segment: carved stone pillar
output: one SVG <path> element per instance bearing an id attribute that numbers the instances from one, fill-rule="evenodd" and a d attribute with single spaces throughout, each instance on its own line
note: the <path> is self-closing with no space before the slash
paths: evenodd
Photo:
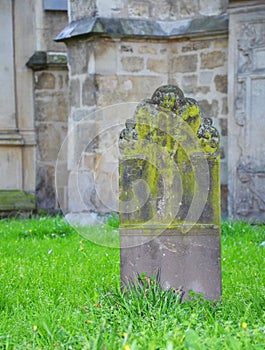
<path id="1" fill-rule="evenodd" d="M 229 215 L 235 218 L 256 222 L 265 220 L 265 144 L 264 140 L 265 132 L 265 4 L 255 1 L 246 3 L 231 1 L 230 8 L 229 70 L 229 102 L 230 114 L 228 127 L 229 133 Z"/>

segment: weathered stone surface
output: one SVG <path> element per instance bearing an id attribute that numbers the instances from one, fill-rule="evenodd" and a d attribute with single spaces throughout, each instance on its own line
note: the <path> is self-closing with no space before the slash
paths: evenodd
<path id="1" fill-rule="evenodd" d="M 226 56 L 224 52 L 220 51 L 215 51 L 213 52 L 205 53 L 201 53 L 201 69 L 212 69 L 223 66 L 225 61 L 226 61 Z"/>
<path id="2" fill-rule="evenodd" d="M 95 95 L 95 89 L 96 91 L 95 82 L 95 76 L 88 76 L 83 83 L 82 88 L 82 105 L 85 106 L 92 106 L 96 104 Z"/>
<path id="3" fill-rule="evenodd" d="M 207 84 L 211 85 L 213 78 L 213 72 L 211 71 L 202 71 L 201 73 L 200 71 L 199 79 L 199 83 L 202 85 L 207 85 Z"/>
<path id="4" fill-rule="evenodd" d="M 230 205 L 229 210 L 229 215 L 242 220 L 254 222 L 265 222 L 265 169 L 264 154 L 265 150 L 264 135 L 265 121 L 264 117 L 265 103 L 264 95 L 265 87 L 265 42 L 264 38 L 265 26 L 264 18 L 265 14 L 265 9 L 264 2 L 260 7 L 254 6 L 249 6 L 247 13 L 240 3 L 231 11 L 230 23 L 231 33 L 231 38 L 229 42 L 230 63 L 228 72 L 229 76 L 230 89 L 228 95 L 229 99 L 228 138 L 228 147 L 234 151 L 229 154 L 228 165 L 229 180 L 230 187 L 228 192 Z"/>
<path id="5" fill-rule="evenodd" d="M 13 22 L 12 5 L 9 1 L 2 1 L 0 4 L 0 20 L 1 24 L 0 45 L 0 52 L 4 52 L 6 54 L 1 54 L 0 61 L 0 83 L 1 87 L 0 102 L 0 128 L 16 129 L 16 122 L 15 79 L 14 81 L 15 75 L 14 68 L 15 64 L 14 59 L 13 36 L 13 32 L 12 24 Z"/>
<path id="6" fill-rule="evenodd" d="M 37 121 L 42 121 L 47 120 L 51 121 L 53 118 L 54 112 L 53 114 L 54 107 L 53 109 L 52 99 L 48 98 L 44 98 L 46 99 L 40 99 L 36 101 L 36 117 Z"/>
<path id="7" fill-rule="evenodd" d="M 134 1 L 129 1 L 128 6 L 128 13 L 130 17 L 141 18 L 147 18 L 147 20 L 150 16 L 149 7 L 150 5 L 148 1 L 140 1 L 142 2 Z"/>
<path id="8" fill-rule="evenodd" d="M 115 75 L 111 76 L 96 75 L 96 83 L 98 88 L 96 95 L 97 101 L 97 105 L 101 107 L 108 106 L 113 105 L 111 104 L 127 101 L 138 101 L 142 98 L 148 97 L 150 93 L 150 90 L 153 90 L 164 82 L 164 77 L 157 76 L 137 75 L 139 76 L 127 75 L 128 74 L 120 76 Z"/>
<path id="9" fill-rule="evenodd" d="M 187 17 L 194 16 L 198 11 L 199 7 L 198 0 L 188 1 L 184 0 L 180 0 L 179 2 L 180 14 L 182 17 Z"/>
<path id="10" fill-rule="evenodd" d="M 5 211 L 34 210 L 35 208 L 35 196 L 29 193 L 23 192 L 25 191 L 13 190 L 0 190 L 0 212 Z"/>
<path id="11" fill-rule="evenodd" d="M 156 2 L 156 4 L 151 4 L 151 17 L 156 18 L 160 18 L 158 19 L 164 20 L 169 18 L 170 9 L 171 7 L 170 3 L 165 0 L 160 0 L 162 1 Z"/>
<path id="12" fill-rule="evenodd" d="M 139 72 L 143 70 L 144 68 L 144 59 L 139 57 L 123 57 L 121 60 L 122 68 L 124 71 L 129 72 Z"/>
<path id="13" fill-rule="evenodd" d="M 202 100 L 198 102 L 201 109 L 205 114 L 206 115 L 212 117 L 210 118 L 214 118 L 218 116 L 218 101 L 216 100 L 211 101 L 211 103 L 210 103 L 206 100 Z"/>
<path id="14" fill-rule="evenodd" d="M 183 76 L 182 81 L 182 86 L 186 93 L 192 93 L 198 86 L 197 79 L 197 75 L 193 74 L 194 75 L 187 75 Z"/>
<path id="15" fill-rule="evenodd" d="M 155 59 L 149 58 L 147 61 L 147 69 L 154 72 L 159 73 L 166 73 L 168 72 L 168 68 L 167 61 L 166 59 Z"/>
<path id="16" fill-rule="evenodd" d="M 77 77 L 76 79 L 71 79 L 69 87 L 69 93 L 70 105 L 73 107 L 80 107 L 81 100 L 80 95 L 80 81 Z"/>
<path id="17" fill-rule="evenodd" d="M 227 93 L 227 75 L 216 75 L 214 79 L 215 84 L 216 88 L 216 91 L 223 93 Z"/>
<path id="18" fill-rule="evenodd" d="M 87 109 L 74 109 L 76 110 L 72 111 L 71 116 L 72 120 L 76 122 L 78 122 L 85 119 L 86 117 L 87 119 L 88 113 Z"/>
<path id="19" fill-rule="evenodd" d="M 53 166 L 49 166 L 45 165 L 47 166 L 38 167 L 37 173 L 36 194 L 36 202 L 38 208 L 47 209 L 54 209 L 56 206 L 55 188 L 54 177 L 54 168 Z"/>
<path id="20" fill-rule="evenodd" d="M 68 59 L 71 69 L 71 75 L 86 73 L 88 68 L 88 63 L 89 57 L 88 50 L 92 55 L 94 50 L 92 45 L 91 49 L 90 47 L 91 46 L 86 43 L 82 42 L 78 43 L 71 44 L 71 48 L 72 49 L 68 50 Z"/>
<path id="21" fill-rule="evenodd" d="M 97 9 L 96 0 L 86 1 L 88 0 L 70 0 L 71 9 L 70 13 L 71 19 L 72 21 L 77 20 L 84 17 L 85 16 L 93 17 L 97 13 Z"/>
<path id="22" fill-rule="evenodd" d="M 214 47 L 217 48 L 227 48 L 228 46 L 228 39 L 226 38 L 219 38 L 220 39 L 216 39 L 214 42 Z"/>
<path id="23" fill-rule="evenodd" d="M 223 115 L 227 115 L 228 113 L 228 102 L 227 97 L 226 97 L 222 99 L 222 108 L 221 112 Z"/>
<path id="24" fill-rule="evenodd" d="M 145 272 L 147 276 L 154 276 L 157 271 L 159 271 L 160 281 L 161 287 L 167 290 L 181 288 L 185 293 L 183 298 L 187 298 L 190 290 L 200 293 L 207 299 L 219 299 L 221 292 L 220 257 L 220 247 L 219 230 L 211 228 L 208 234 L 207 230 L 199 229 L 194 234 L 185 235 L 181 234 L 177 229 L 168 230 L 158 235 L 144 235 L 144 231 L 139 230 L 136 236 L 135 232 L 130 236 L 129 229 L 121 229 L 121 239 L 124 244 L 132 247 L 125 249 L 121 249 L 121 265 L 120 267 L 123 285 L 133 281 L 138 277 L 137 273 Z"/>
<path id="25" fill-rule="evenodd" d="M 153 46 L 147 45 L 143 45 L 139 47 L 138 52 L 141 54 L 151 54 L 155 55 L 157 52 L 156 48 Z"/>
<path id="26" fill-rule="evenodd" d="M 55 84 L 56 80 L 54 75 L 51 73 L 46 72 L 42 72 L 37 75 L 37 82 L 35 87 L 37 88 L 35 89 L 53 89 L 55 88 Z"/>
<path id="27" fill-rule="evenodd" d="M 180 56 L 172 59 L 171 62 L 171 72 L 174 73 L 178 73 L 195 72 L 197 68 L 197 63 L 198 59 L 197 55 L 183 55 L 185 56 Z"/>
<path id="28" fill-rule="evenodd" d="M 53 40 L 54 38 L 60 31 L 63 28 L 68 24 L 68 15 L 67 11 L 45 11 L 44 14 L 44 27 L 45 29 L 43 34 L 46 46 L 48 51 L 55 52 L 59 52 L 66 51 L 66 49 L 65 45 L 60 45 L 63 43 L 58 43 Z M 46 29 L 49 28 L 49 30 Z"/>
<path id="29" fill-rule="evenodd" d="M 5 147 L 0 147 L 1 172 L 2 175 L 9 174 L 0 183 L 0 189 L 3 190 L 15 190 L 13 189 L 20 190 L 22 187 L 22 166 L 21 151 L 20 147 L 13 147 L 17 144 L 11 144 L 13 143 L 11 140 L 9 148 L 6 144 Z"/>
<path id="30" fill-rule="evenodd" d="M 211 119 L 203 117 L 197 102 L 190 98 L 186 98 L 178 87 L 169 85 L 158 88 L 150 99 L 143 100 L 137 107 L 133 118 L 126 121 L 126 128 L 121 131 L 119 144 L 121 155 L 119 168 L 120 172 L 120 201 L 121 279 L 124 284 L 134 280 L 137 275 L 146 272 L 149 277 L 159 270 L 162 287 L 166 289 L 182 287 L 188 297 L 190 288 L 210 299 L 220 299 L 221 291 L 220 252 L 220 213 L 219 158 L 217 154 L 219 142 L 218 132 L 212 125 Z"/>
<path id="31" fill-rule="evenodd" d="M 117 62 L 118 50 L 117 45 L 115 42 L 111 42 L 106 40 L 104 41 L 98 41 L 95 45 L 95 72 L 98 74 L 115 74 L 117 70 Z"/>
<path id="32" fill-rule="evenodd" d="M 221 135 L 223 136 L 227 136 L 227 119 L 221 118 L 220 117 L 219 122 L 221 129 Z"/>
<path id="33" fill-rule="evenodd" d="M 141 1 L 133 0 L 127 1 L 115 0 L 111 0 L 107 2 L 103 0 L 91 1 L 87 2 L 86 0 L 71 0 L 70 7 L 71 8 L 70 17 L 72 21 L 77 20 L 85 16 L 92 17 L 96 15 L 104 17 L 116 17 L 123 18 L 127 16 L 134 18 L 135 17 L 158 19 L 160 20 L 167 19 L 174 20 L 187 17 L 197 14 L 201 15 L 217 15 L 225 12 L 227 4 L 227 1 L 221 0 L 212 1 L 200 0 L 183 0 L 175 2 L 176 1 L 158 0 L 149 0 Z"/>
<path id="34" fill-rule="evenodd" d="M 182 47 L 182 52 L 191 52 L 199 50 L 202 50 L 210 47 L 211 43 L 212 42 L 208 40 L 205 40 L 201 41 L 193 41 L 189 42 Z"/>
<path id="35" fill-rule="evenodd" d="M 55 124 L 51 123 L 40 123 L 37 128 L 38 142 L 43 146 L 38 149 L 38 161 L 46 161 L 56 162 L 61 145 L 66 135 L 67 127 L 64 123 L 59 123 Z"/>

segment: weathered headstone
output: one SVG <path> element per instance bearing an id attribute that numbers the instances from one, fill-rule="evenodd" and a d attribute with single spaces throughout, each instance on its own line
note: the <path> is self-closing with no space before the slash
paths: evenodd
<path id="1" fill-rule="evenodd" d="M 120 232 L 121 254 L 121 284 L 134 283 L 138 276 L 144 273 L 151 278 L 159 270 L 161 287 L 165 289 L 180 288 L 185 292 L 184 297 L 188 297 L 190 289 L 206 298 L 216 300 L 220 299 L 221 292 L 220 245 L 220 205 L 219 160 L 218 152 L 219 136 L 210 118 L 204 118 L 196 101 L 190 98 L 186 98 L 181 90 L 175 86 L 168 85 L 158 88 L 150 99 L 142 101 L 136 109 L 134 117 L 126 121 L 126 128 L 121 131 L 119 145 L 121 154 L 119 167 L 120 177 Z"/>

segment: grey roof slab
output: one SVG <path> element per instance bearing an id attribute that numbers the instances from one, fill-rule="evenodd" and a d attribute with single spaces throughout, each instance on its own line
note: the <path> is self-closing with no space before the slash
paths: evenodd
<path id="1" fill-rule="evenodd" d="M 93 37 L 97 36 L 112 37 L 135 37 L 142 38 L 146 37 L 151 38 L 163 38 L 167 39 L 186 36 L 195 36 L 204 33 L 209 34 L 226 33 L 228 30 L 228 14 L 224 14 L 219 16 L 210 16 L 192 19 L 175 21 L 160 21 L 150 20 L 128 19 L 119 18 L 87 17 L 70 23 L 54 40 L 57 41 L 65 41 L 75 37 Z"/>

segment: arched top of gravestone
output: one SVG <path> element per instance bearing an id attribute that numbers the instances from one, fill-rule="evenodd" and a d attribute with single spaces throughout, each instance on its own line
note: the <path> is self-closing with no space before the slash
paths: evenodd
<path id="1" fill-rule="evenodd" d="M 184 134 L 188 134 L 192 138 L 196 137 L 200 149 L 202 153 L 212 156 L 217 156 L 219 145 L 219 133 L 212 124 L 212 119 L 208 117 L 204 117 L 203 113 L 200 109 L 198 102 L 194 99 L 184 96 L 183 92 L 178 86 L 170 85 L 165 85 L 156 89 L 151 98 L 141 101 L 136 108 L 133 118 L 126 121 L 126 128 L 122 130 L 120 135 L 119 146 L 122 154 L 127 149 L 135 148 L 137 144 L 144 142 L 152 142 L 156 143 L 163 138 L 162 145 L 172 144 L 169 140 L 181 137 L 181 132 L 185 129 Z M 168 139 L 165 141 L 166 135 Z M 198 152 L 198 146 L 196 151 Z"/>

